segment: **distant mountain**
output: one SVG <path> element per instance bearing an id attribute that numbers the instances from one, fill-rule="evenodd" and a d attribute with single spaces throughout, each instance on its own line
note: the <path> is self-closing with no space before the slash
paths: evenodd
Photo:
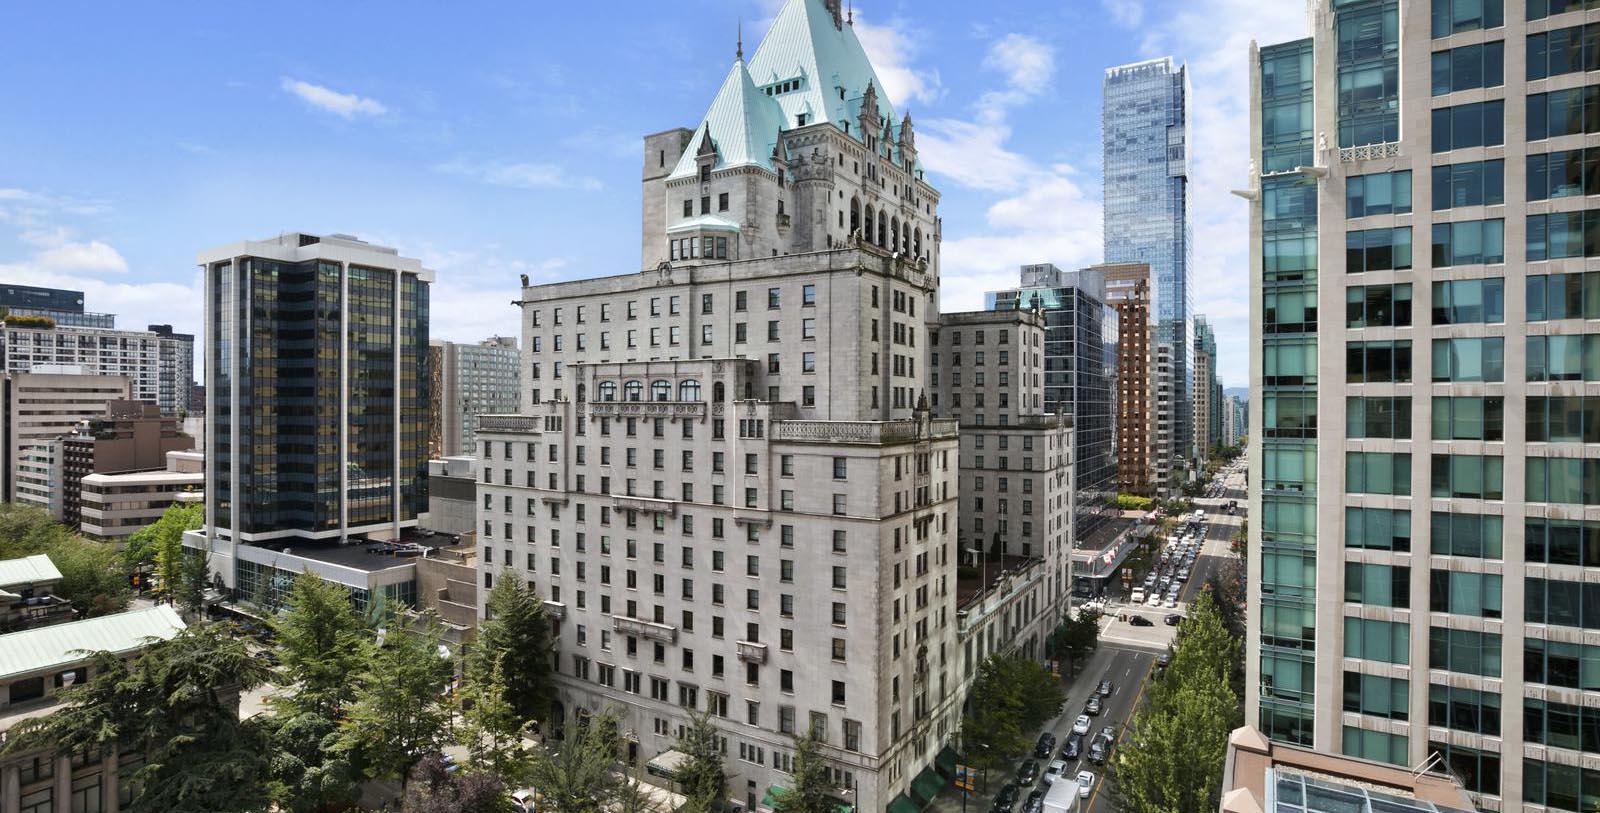
<path id="1" fill-rule="evenodd" d="M 1230 387 L 1223 390 L 1225 396 L 1237 396 L 1242 400 L 1248 400 L 1249 396 L 1249 387 Z"/>

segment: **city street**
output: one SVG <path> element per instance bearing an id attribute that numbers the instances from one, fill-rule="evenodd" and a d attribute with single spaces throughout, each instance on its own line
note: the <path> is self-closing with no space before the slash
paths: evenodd
<path id="1" fill-rule="evenodd" d="M 1195 498 L 1196 507 L 1206 510 L 1207 529 L 1204 543 L 1195 561 L 1191 579 L 1183 586 L 1178 608 L 1128 606 L 1119 585 L 1102 621 L 1100 645 L 1089 661 L 1065 686 L 1066 701 L 1061 714 L 1044 728 L 1058 737 L 1051 758 L 1038 760 L 1040 774 L 1058 756 L 1075 720 L 1102 679 L 1110 679 L 1115 687 L 1099 715 L 1091 718 L 1090 736 L 1085 738 L 1085 745 L 1104 726 L 1111 726 L 1117 731 L 1115 742 L 1120 745 L 1154 667 L 1156 657 L 1169 648 L 1177 630 L 1162 621 L 1170 613 L 1184 614 L 1203 584 L 1231 558 L 1230 541 L 1243 520 L 1245 496 L 1243 475 L 1225 470 L 1218 475 L 1223 484 L 1218 497 Z M 1111 789 L 1105 785 L 1105 766 L 1091 764 L 1084 755 L 1069 762 L 1063 776 L 1070 779 L 1086 769 L 1095 775 L 1094 787 L 1082 808 L 1083 813 L 1114 813 L 1117 809 Z M 992 772 L 966 802 L 967 813 L 989 813 L 993 799 L 1005 782 L 1013 780 L 1015 771 Z M 949 789 L 935 800 L 929 810 L 939 813 L 960 813 L 963 809 L 961 792 Z M 1022 790 L 1012 810 L 1021 813 L 1029 791 L 1046 788 L 1041 780 Z M 1141 614 L 1155 623 L 1150 627 L 1132 626 L 1125 618 Z M 1239 506 L 1231 516 L 1222 511 L 1229 500 L 1238 500 Z"/>

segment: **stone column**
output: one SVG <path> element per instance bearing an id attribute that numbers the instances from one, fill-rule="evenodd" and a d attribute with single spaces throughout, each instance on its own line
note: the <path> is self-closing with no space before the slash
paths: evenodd
<path id="1" fill-rule="evenodd" d="M 0 767 L 0 810 L 17 810 L 20 806 L 20 766 L 13 763 Z"/>
<path id="2" fill-rule="evenodd" d="M 54 794 L 53 802 L 56 813 L 71 813 L 71 807 L 70 802 L 73 773 L 72 759 L 70 753 L 61 753 L 54 757 L 55 761 Z"/>
<path id="3" fill-rule="evenodd" d="M 120 779 L 119 768 L 119 756 L 117 750 L 113 749 L 107 752 L 102 762 L 101 790 L 102 794 L 102 813 L 119 813 L 119 783 Z"/>

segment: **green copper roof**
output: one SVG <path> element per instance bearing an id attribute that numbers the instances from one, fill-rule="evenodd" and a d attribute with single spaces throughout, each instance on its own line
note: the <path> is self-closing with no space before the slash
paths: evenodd
<path id="1" fill-rule="evenodd" d="M 833 16 L 822 0 L 787 0 L 748 65 L 737 59 L 670 178 L 690 177 L 697 173 L 696 159 L 709 133 L 718 155 L 715 170 L 746 165 L 772 169 L 771 156 L 781 130 L 799 127 L 802 114 L 807 125 L 829 120 L 859 139 L 861 135 L 858 119 L 863 97 L 869 84 L 877 91 L 879 112 L 894 138 L 900 131 L 900 123 L 851 24 L 835 26 Z"/>

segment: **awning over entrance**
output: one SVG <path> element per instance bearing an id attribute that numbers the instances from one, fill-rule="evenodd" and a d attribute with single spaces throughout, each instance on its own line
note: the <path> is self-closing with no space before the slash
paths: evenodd
<path id="1" fill-rule="evenodd" d="M 778 786 L 768 786 L 758 808 L 766 810 L 775 810 L 777 801 L 789 790 Z M 854 813 L 851 805 L 840 803 L 835 806 L 835 813 Z M 915 807 L 910 811 L 905 813 L 919 813 Z"/>
<path id="2" fill-rule="evenodd" d="M 940 790 L 945 786 L 947 780 L 931 767 L 924 769 L 912 783 L 910 790 L 911 797 L 918 803 L 919 807 L 927 807 Z"/>
<path id="3" fill-rule="evenodd" d="M 671 780 L 677 778 L 677 773 L 689 762 L 689 756 L 675 749 L 663 752 L 652 759 L 647 763 L 646 770 L 651 775 Z"/>
<path id="4" fill-rule="evenodd" d="M 959 758 L 954 749 L 947 745 L 940 752 L 936 757 L 934 767 L 947 779 L 954 779 Z"/>
<path id="5" fill-rule="evenodd" d="M 903 793 L 896 796 L 888 805 L 888 813 L 920 813 L 920 807 Z"/>

